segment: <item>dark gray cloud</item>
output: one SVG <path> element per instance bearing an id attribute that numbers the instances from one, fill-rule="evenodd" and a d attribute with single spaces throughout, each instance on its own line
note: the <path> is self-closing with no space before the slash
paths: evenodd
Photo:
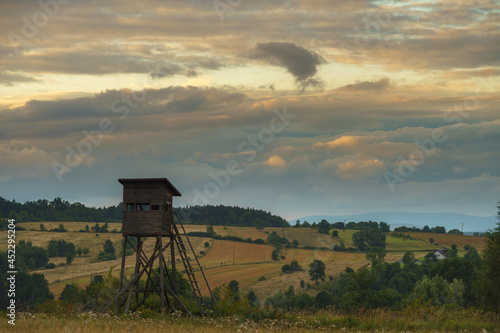
<path id="1" fill-rule="evenodd" d="M 259 43 L 250 53 L 251 58 L 264 60 L 271 64 L 286 68 L 289 73 L 293 75 L 297 83 L 304 87 L 307 86 L 316 86 L 320 85 L 320 81 L 317 79 L 311 79 L 317 72 L 317 66 L 326 62 L 321 56 L 315 52 L 296 45 L 292 43 L 272 42 L 268 43 Z"/>

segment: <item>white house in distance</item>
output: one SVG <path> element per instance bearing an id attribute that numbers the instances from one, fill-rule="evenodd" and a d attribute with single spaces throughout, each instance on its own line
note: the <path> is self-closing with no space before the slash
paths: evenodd
<path id="1" fill-rule="evenodd" d="M 443 259 L 448 258 L 448 253 L 447 255 L 448 249 L 438 249 L 434 251 L 434 254 L 438 260 L 442 260 Z"/>

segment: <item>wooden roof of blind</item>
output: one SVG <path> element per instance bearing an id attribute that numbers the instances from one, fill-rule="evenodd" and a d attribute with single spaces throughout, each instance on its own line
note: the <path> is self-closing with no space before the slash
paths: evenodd
<path id="1" fill-rule="evenodd" d="M 170 181 L 166 178 L 132 178 L 128 179 L 118 179 L 118 180 L 121 184 L 125 186 L 127 183 L 142 182 L 142 183 L 147 182 L 156 183 L 161 182 L 159 183 L 164 183 L 168 189 L 169 189 L 173 196 L 180 196 L 182 195 Z"/>

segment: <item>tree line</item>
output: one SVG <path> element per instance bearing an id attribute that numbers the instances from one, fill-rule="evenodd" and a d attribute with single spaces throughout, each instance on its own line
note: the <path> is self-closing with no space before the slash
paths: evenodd
<path id="1" fill-rule="evenodd" d="M 78 202 L 70 203 L 58 197 L 50 201 L 46 199 L 40 199 L 36 201 L 28 201 L 21 203 L 14 200 L 11 201 L 4 198 L 0 197 L 0 217 L 5 218 L 14 219 L 18 222 L 68 221 L 83 222 L 96 222 L 100 221 L 117 222 L 121 222 L 123 207 L 121 203 L 115 206 L 103 207 L 102 208 L 88 207 L 83 204 Z"/>
<path id="2" fill-rule="evenodd" d="M 173 208 L 184 224 L 212 225 L 235 226 L 240 226 L 261 228 L 266 227 L 288 227 L 289 225 L 287 221 L 281 217 L 262 210 L 251 208 L 244 208 L 236 206 L 212 205 L 207 205 L 203 206 L 192 206 Z"/>
<path id="3" fill-rule="evenodd" d="M 68 221 L 81 222 L 121 222 L 123 214 L 123 204 L 121 203 L 107 207 L 88 207 L 79 202 L 71 203 L 58 197 L 51 201 L 44 199 L 22 203 L 0 197 L 0 218 L 4 218 L 14 219 L 18 222 Z M 196 206 L 176 207 L 174 210 L 185 224 L 220 225 L 228 226 L 267 227 L 288 227 L 289 225 L 287 221 L 281 217 L 262 210 L 251 208 L 244 208 L 235 206 L 213 205 L 207 205 L 205 206 Z M 0 221 L 0 229 L 4 228 L 6 221 Z"/>
<path id="4" fill-rule="evenodd" d="M 327 233 L 331 229 L 353 230 L 370 229 L 379 229 L 383 232 L 390 232 L 390 225 L 383 221 L 379 222 L 371 221 L 363 221 L 355 222 L 353 221 L 345 223 L 346 222 L 337 222 L 329 223 L 327 220 L 323 219 L 317 223 L 316 222 L 310 223 L 307 221 L 302 222 L 298 219 L 293 227 L 298 228 L 318 228 L 320 233 Z"/>

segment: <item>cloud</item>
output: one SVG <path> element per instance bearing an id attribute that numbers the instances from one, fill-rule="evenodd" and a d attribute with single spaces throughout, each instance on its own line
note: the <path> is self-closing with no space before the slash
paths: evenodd
<path id="1" fill-rule="evenodd" d="M 259 43 L 250 53 L 251 58 L 264 60 L 273 65 L 280 66 L 286 68 L 289 73 L 293 75 L 297 83 L 304 87 L 309 86 L 317 87 L 322 85 L 321 81 L 312 78 L 317 72 L 317 66 L 326 63 L 323 57 L 315 52 L 296 45 L 292 43 L 272 42 L 267 43 Z"/>
<path id="2" fill-rule="evenodd" d="M 339 148 L 343 148 L 356 146 L 360 144 L 362 137 L 350 135 L 344 135 L 334 140 L 327 142 L 319 142 L 314 144 L 315 147 L 326 147 L 332 149 Z"/>
<path id="3" fill-rule="evenodd" d="M 283 167 L 287 164 L 286 163 L 284 159 L 278 155 L 273 155 L 275 156 L 272 156 L 267 160 L 265 164 L 272 167 L 282 168 Z"/>
<path id="4" fill-rule="evenodd" d="M 360 90 L 382 90 L 386 89 L 391 86 L 389 82 L 391 80 L 388 78 L 382 78 L 379 80 L 374 82 L 370 81 L 366 81 L 360 82 L 353 84 L 351 84 L 338 88 L 340 90 L 353 90 L 351 91 Z"/>
<path id="5" fill-rule="evenodd" d="M 468 168 L 461 167 L 457 166 L 454 166 L 456 167 L 452 167 L 454 168 L 452 169 L 454 173 L 460 173 L 468 170 Z"/>
<path id="6" fill-rule="evenodd" d="M 38 81 L 35 77 L 19 74 L 14 73 L 7 71 L 0 71 L 0 85 L 8 86 L 12 86 L 16 83 L 23 83 L 36 82 Z"/>
<path id="7" fill-rule="evenodd" d="M 52 170 L 50 164 L 60 155 L 56 152 L 49 152 L 34 146 L 27 148 L 16 149 L 12 147 L 0 146 L 0 159 L 2 162 L 0 168 L 0 181 L 7 181 L 16 178 L 26 178 L 30 179 L 37 178 L 46 178 Z"/>
<path id="8" fill-rule="evenodd" d="M 384 163 L 376 158 L 361 154 L 356 155 L 348 155 L 344 157 L 344 161 L 339 163 L 336 172 L 337 175 L 344 179 L 355 179 L 360 178 L 371 177 L 380 173 L 384 168 Z"/>

